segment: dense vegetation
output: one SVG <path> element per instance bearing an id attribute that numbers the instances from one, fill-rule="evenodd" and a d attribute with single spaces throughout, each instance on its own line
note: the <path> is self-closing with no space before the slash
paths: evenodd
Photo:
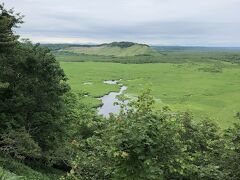
<path id="1" fill-rule="evenodd" d="M 136 100 L 130 101 L 127 111 L 123 103 L 120 114 L 106 119 L 96 114 L 95 110 L 82 102 L 83 95 L 72 92 L 67 83 L 67 78 L 55 58 L 48 49 L 26 42 L 19 42 L 17 37 L 13 32 L 13 28 L 22 22 L 22 17 L 11 10 L 7 10 L 0 4 L 0 179 L 7 179 L 110 179 L 222 179 L 230 179 L 235 180 L 239 179 L 240 166 L 239 162 L 240 158 L 240 127 L 239 123 L 226 130 L 222 131 L 213 123 L 207 119 L 197 123 L 189 113 L 174 113 L 168 107 L 164 107 L 160 110 L 154 110 L 154 99 L 150 94 L 150 90 L 143 91 Z"/>
<path id="2" fill-rule="evenodd" d="M 63 167 L 65 166 L 64 161 L 66 158 L 66 147 L 63 145 L 68 142 L 69 127 L 70 123 L 67 122 L 65 118 L 67 108 L 65 103 L 65 99 L 64 95 L 69 91 L 69 86 L 65 83 L 66 79 L 65 74 L 56 61 L 53 55 L 49 53 L 49 50 L 39 47 L 39 45 L 33 45 L 28 42 L 21 43 L 17 41 L 17 36 L 14 35 L 12 28 L 22 22 L 22 17 L 11 10 L 7 11 L 1 4 L 0 21 L 1 33 L 0 42 L 1 46 L 0 61 L 0 133 L 0 152 L 4 155 L 9 155 L 18 159 L 23 159 L 27 162 L 40 162 L 43 164 L 54 164 Z"/>
<path id="3" fill-rule="evenodd" d="M 126 48 L 136 45 L 144 46 L 149 47 L 148 45 L 144 44 L 139 44 L 131 42 L 126 42 L 122 41 L 124 42 L 114 42 L 107 44 L 102 44 L 105 45 L 109 47 L 115 47 Z"/>
<path id="4" fill-rule="evenodd" d="M 91 123 L 91 129 L 95 129 L 89 137 L 82 138 L 80 141 L 73 141 L 78 156 L 73 163 L 73 168 L 68 177 L 80 179 L 238 179 L 239 175 L 238 172 L 239 166 L 238 159 L 239 125 L 235 125 L 233 129 L 229 129 L 223 134 L 218 131 L 218 127 L 207 119 L 199 123 L 194 123 L 191 116 L 187 113 L 180 114 L 176 114 L 170 111 L 167 107 L 159 111 L 153 111 L 152 108 L 154 101 L 147 90 L 140 95 L 137 100 L 131 103 L 127 111 L 123 111 L 116 117 L 113 116 L 107 121 Z"/>

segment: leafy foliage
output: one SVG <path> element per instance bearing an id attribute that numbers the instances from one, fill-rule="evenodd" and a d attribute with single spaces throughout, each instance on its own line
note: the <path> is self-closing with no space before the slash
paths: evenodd
<path id="1" fill-rule="evenodd" d="M 227 174 L 227 178 L 232 180 L 239 179 L 240 175 L 240 163 L 239 165 L 240 157 L 240 124 L 235 124 L 234 127 L 230 128 L 225 132 L 224 139 L 225 143 L 225 147 L 224 151 L 222 155 L 221 163 L 223 171 Z"/>
<path id="2" fill-rule="evenodd" d="M 106 45 L 110 47 L 115 47 L 126 48 L 136 45 L 148 46 L 147 47 L 149 46 L 144 44 L 139 44 L 131 42 L 127 42 L 124 41 L 120 42 L 114 42 L 107 44 Z M 103 45 L 105 45 L 104 43 Z"/>
<path id="3" fill-rule="evenodd" d="M 188 113 L 178 114 L 171 112 L 169 108 L 164 108 L 160 111 L 155 111 L 152 107 L 154 104 L 153 98 L 149 95 L 150 91 L 148 90 L 140 95 L 137 100 L 130 103 L 127 110 L 122 110 L 119 116 L 111 116 L 110 119 L 93 123 L 94 127 L 88 137 L 76 139 L 73 143 L 77 155 L 72 164 L 73 168 L 65 179 L 71 178 L 82 179 L 224 179 L 228 178 L 237 179 L 238 174 L 234 167 L 239 166 L 234 163 L 226 169 L 224 162 L 237 163 L 236 154 L 237 151 L 235 142 L 230 145 L 236 147 L 226 151 L 226 147 L 230 147 L 229 143 L 232 137 L 236 135 L 236 129 L 240 130 L 239 125 L 234 131 L 230 130 L 229 140 L 225 139 L 218 130 L 217 126 L 209 120 L 205 120 L 199 123 L 195 123 L 192 116 Z M 123 103 L 122 108 L 126 109 L 125 105 Z"/>
<path id="4" fill-rule="evenodd" d="M 19 23 L 22 23 L 22 18 L 24 17 L 19 14 L 20 13 L 14 14 L 14 13 L 13 9 L 7 10 L 4 8 L 4 4 L 0 4 L 0 53 L 2 53 L 6 52 L 17 43 L 18 36 L 13 34 L 12 28 L 17 27 Z"/>
<path id="5" fill-rule="evenodd" d="M 46 163 L 62 161 L 63 156 L 62 152 L 64 148 L 63 143 L 68 140 L 65 138 L 66 132 L 68 126 L 63 119 L 66 107 L 64 103 L 64 96 L 70 89 L 66 82 L 66 78 L 64 73 L 49 50 L 38 45 L 33 45 L 27 41 L 21 43 L 17 41 L 17 36 L 13 34 L 12 28 L 17 27 L 18 24 L 22 22 L 20 14 L 14 15 L 13 10 L 5 10 L 1 4 L 0 11 L 1 35 L 0 42 L 3 42 L 5 48 L 1 48 L 0 55 L 0 133 L 0 151 L 6 153 L 22 158 L 27 158 L 40 159 Z"/>
<path id="6" fill-rule="evenodd" d="M 0 159 L 0 176 L 1 174 L 1 166 L 3 169 L 3 175 L 7 176 L 7 178 L 15 177 L 16 175 L 19 179 L 30 180 L 57 180 L 64 172 L 53 170 L 53 168 L 49 167 L 48 167 L 44 169 L 34 169 L 24 164 L 23 161 L 18 160 L 20 159 L 16 159 L 8 156 L 2 156 L 1 154 Z M 11 174 L 8 174 L 8 172 L 11 172 Z"/>
<path id="7" fill-rule="evenodd" d="M 21 176 L 17 176 L 14 174 L 10 172 L 5 170 L 0 167 L 0 179 L 3 180 L 25 180 L 26 178 Z"/>
<path id="8" fill-rule="evenodd" d="M 37 143 L 33 140 L 29 133 L 27 133 L 25 129 L 20 129 L 16 130 L 12 130 L 5 132 L 1 135 L 1 139 L 2 139 L 0 142 L 1 148 L 0 146 L 0 151 L 6 153 L 11 154 L 18 158 L 22 158 L 26 156 L 31 157 L 39 157 L 41 152 L 40 148 Z"/>

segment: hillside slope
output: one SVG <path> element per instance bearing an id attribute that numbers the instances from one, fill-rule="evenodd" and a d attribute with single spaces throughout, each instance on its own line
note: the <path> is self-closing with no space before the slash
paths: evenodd
<path id="1" fill-rule="evenodd" d="M 145 55 L 151 55 L 155 53 L 155 50 L 154 50 L 147 45 L 128 42 L 114 42 L 109 44 L 105 44 L 90 46 L 74 46 L 65 48 L 60 50 L 61 51 L 74 53 L 78 54 L 95 55 L 107 56 L 122 57 L 130 56 Z"/>

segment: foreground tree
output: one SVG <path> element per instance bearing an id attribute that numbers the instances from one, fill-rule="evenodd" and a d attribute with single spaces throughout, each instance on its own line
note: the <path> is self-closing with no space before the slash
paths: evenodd
<path id="1" fill-rule="evenodd" d="M 15 28 L 19 26 L 17 25 L 23 23 L 22 18 L 24 17 L 19 14 L 20 13 L 15 14 L 13 10 L 14 9 L 7 10 L 4 8 L 4 4 L 0 4 L 0 53 L 7 53 L 9 49 L 13 48 L 18 42 L 17 39 L 18 41 L 19 36 L 13 34 L 13 28 Z"/>
<path id="2" fill-rule="evenodd" d="M 18 130 L 23 129 L 22 133 L 26 133 L 24 142 L 28 136 L 29 142 L 30 143 L 36 142 L 36 147 L 40 146 L 40 157 L 44 157 L 45 161 L 50 161 L 58 159 L 57 149 L 63 145 L 66 128 L 66 125 L 63 118 L 66 106 L 63 99 L 64 94 L 69 91 L 69 87 L 66 83 L 66 78 L 64 73 L 55 59 L 48 49 L 43 48 L 38 45 L 33 45 L 29 42 L 21 43 L 17 41 L 17 36 L 13 34 L 13 28 L 22 22 L 20 15 L 15 15 L 12 10 L 5 10 L 1 4 L 0 9 L 0 82 L 0 135 L 4 143 L 0 144 L 0 147 L 10 146 L 4 139 L 4 137 L 12 137 L 12 140 L 15 141 L 13 137 L 7 134 L 16 130 L 16 137 L 18 134 Z M 25 151 L 24 156 L 29 157 Z M 10 147 L 13 149 L 18 149 L 20 148 Z M 10 145 L 14 147 L 14 142 Z"/>
<path id="3" fill-rule="evenodd" d="M 240 124 L 238 123 L 236 124 L 234 124 L 234 126 L 226 130 L 224 134 L 224 141 L 225 146 L 224 151 L 221 156 L 220 163 L 220 165 L 222 169 L 226 174 L 227 175 L 227 179 L 234 180 L 238 180 L 240 176 Z"/>
<path id="4" fill-rule="evenodd" d="M 178 114 L 171 112 L 168 107 L 160 111 L 153 110 L 154 101 L 148 89 L 140 95 L 137 100 L 130 103 L 126 109 L 123 104 L 123 109 L 119 115 L 98 123 L 91 135 L 84 139 L 76 139 L 73 145 L 76 149 L 77 155 L 73 161 L 73 170 L 69 173 L 68 178 L 85 179 L 175 179 L 224 179 L 226 175 L 220 167 L 219 157 L 223 150 L 222 140 L 215 124 L 205 121 L 198 123 L 194 123 L 191 116 L 188 113 Z"/>

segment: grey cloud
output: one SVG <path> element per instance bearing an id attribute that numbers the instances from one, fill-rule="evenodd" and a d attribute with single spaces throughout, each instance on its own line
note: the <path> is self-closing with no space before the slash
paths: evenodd
<path id="1" fill-rule="evenodd" d="M 152 44 L 175 45 L 213 45 L 222 46 L 226 45 L 231 46 L 240 46 L 240 20 L 239 18 L 240 12 L 237 7 L 240 7 L 240 0 L 201 0 L 203 1 L 195 0 L 129 0 L 90 0 L 86 1 L 82 0 L 53 0 L 49 1 L 45 0 L 7 0 L 5 4 L 9 7 L 15 7 L 15 9 L 21 11 L 26 14 L 25 23 L 17 32 L 26 37 L 35 37 L 36 41 L 41 41 L 41 37 L 76 38 L 89 38 L 93 41 L 99 42 L 121 40 L 127 40 L 139 42 L 143 42 Z"/>

